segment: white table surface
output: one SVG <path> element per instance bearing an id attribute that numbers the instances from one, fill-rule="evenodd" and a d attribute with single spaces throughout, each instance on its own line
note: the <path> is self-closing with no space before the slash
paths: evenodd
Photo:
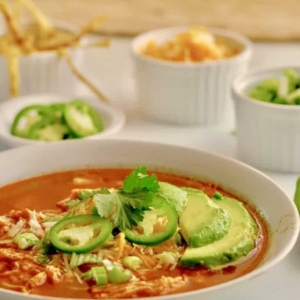
<path id="1" fill-rule="evenodd" d="M 127 117 L 127 122 L 123 130 L 113 137 L 117 139 L 133 139 L 162 142 L 170 144 L 177 144 L 204 150 L 224 155 L 236 159 L 236 138 L 233 132 L 235 127 L 232 107 L 229 112 L 230 116 L 222 126 L 210 128 L 168 126 L 144 119 L 136 110 L 136 101 L 132 64 L 129 51 L 130 39 L 122 38 L 112 40 L 112 45 L 110 49 L 89 49 L 87 55 L 84 67 L 84 73 L 105 92 L 115 105 L 126 111 Z M 213 300 L 255 300 L 263 300 L 267 299 L 282 300 L 286 299 L 293 300 L 300 299 L 300 239 L 291 254 L 282 262 L 267 273 L 242 284 L 217 291 L 213 293 L 201 295 L 198 299 Z M 299 44 L 294 43 L 286 44 L 267 44 L 259 43 L 254 45 L 254 55 L 251 68 L 280 66 L 297 64 L 300 52 Z M 286 175 L 274 173 L 266 173 L 271 177 L 292 197 L 294 192 L 294 187 L 297 175 Z M 90 95 L 88 90 L 81 85 L 76 93 L 82 95 Z M 0 144 L 0 150 L 7 150 L 4 146 Z"/>

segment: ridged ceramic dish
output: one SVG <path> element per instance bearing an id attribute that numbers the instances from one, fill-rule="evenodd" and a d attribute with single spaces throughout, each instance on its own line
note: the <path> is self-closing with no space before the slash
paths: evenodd
<path id="1" fill-rule="evenodd" d="M 54 51 L 45 51 L 47 52 L 34 53 L 27 56 L 21 56 L 19 60 L 20 88 L 20 96 L 32 94 L 44 94 L 49 93 L 66 94 L 70 94 L 70 85 L 75 93 L 78 85 L 78 81 L 72 73 L 64 58 L 59 58 L 58 54 Z M 0 55 L 0 88 L 1 92 L 0 97 L 0 102 L 10 98 L 11 98 L 9 90 L 10 85 L 9 80 L 7 59 Z M 79 69 L 82 66 L 84 54 L 83 50 L 79 49 L 70 49 L 69 52 L 74 62 Z M 61 22 L 55 22 L 57 27 L 72 32 L 76 32 L 77 27 Z"/>
<path id="2" fill-rule="evenodd" d="M 81 99 L 87 102 L 97 110 L 101 116 L 104 125 L 104 129 L 102 132 L 80 139 L 97 139 L 106 138 L 121 130 L 125 123 L 126 117 L 123 112 L 111 106 L 101 102 L 97 99 L 87 97 L 65 96 L 50 94 L 45 95 L 31 95 L 8 100 L 0 104 L 0 141 L 10 148 L 21 146 L 48 143 L 74 142 L 71 140 L 67 140 L 47 142 L 26 139 L 15 136 L 10 133 L 10 128 L 17 113 L 24 107 L 34 104 L 45 104 L 45 105 L 62 102 L 69 102 L 76 99 Z"/>
<path id="3" fill-rule="evenodd" d="M 247 95 L 248 91 L 264 79 L 273 78 L 279 78 L 285 69 L 291 68 L 300 73 L 300 67 L 281 67 L 279 68 L 261 70 L 257 70 L 236 79 L 232 85 L 232 92 L 235 104 L 237 127 L 237 148 L 239 158 L 245 162 L 261 169 L 289 173 L 300 173 L 300 106 L 294 105 L 285 105 L 268 103 L 249 98 Z"/>
<path id="4" fill-rule="evenodd" d="M 262 212 L 271 231 L 271 236 L 267 252 L 259 265 L 252 271 L 234 280 L 211 287 L 191 292 L 156 297 L 142 298 L 147 300 L 178 299 L 194 299 L 205 298 L 208 294 L 213 297 L 214 291 L 231 286 L 232 290 L 236 285 L 261 275 L 280 262 L 292 249 L 297 239 L 299 231 L 299 216 L 295 206 L 282 189 L 273 181 L 258 171 L 240 162 L 201 151 L 176 146 L 132 141 L 115 141 L 104 140 L 100 141 L 79 141 L 72 143 L 57 143 L 46 145 L 39 145 L 20 148 L 0 153 L 0 187 L 20 180 L 40 175 L 62 171 L 89 168 L 119 168 L 134 167 L 138 165 L 147 165 L 149 170 L 158 170 L 163 172 L 192 177 L 217 184 L 226 190 L 240 196 Z M 64 300 L 61 298 L 47 297 L 23 294 L 6 290 L 0 288 L 0 299 L 11 300 Z"/>
<path id="5" fill-rule="evenodd" d="M 184 125 L 215 125 L 223 122 L 226 115 L 226 109 L 230 102 L 230 83 L 235 76 L 242 73 L 247 69 L 252 53 L 252 49 L 251 42 L 244 37 L 236 33 L 221 29 L 210 29 L 215 36 L 221 37 L 230 43 L 239 44 L 242 49 L 240 53 L 228 59 L 217 61 L 194 63 L 177 63 L 159 60 L 147 57 L 141 54 L 140 50 L 151 40 L 161 43 L 176 36 L 176 34 L 187 31 L 189 27 L 172 27 L 148 32 L 140 35 L 133 40 L 131 48 L 135 65 L 135 73 L 140 110 L 146 115 L 150 117 L 163 122 Z"/>

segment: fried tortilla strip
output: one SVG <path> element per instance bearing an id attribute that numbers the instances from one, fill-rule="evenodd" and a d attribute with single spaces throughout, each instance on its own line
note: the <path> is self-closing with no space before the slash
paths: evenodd
<path id="1" fill-rule="evenodd" d="M 68 39 L 64 39 L 61 41 L 54 43 L 49 43 L 51 44 L 44 43 L 40 45 L 37 46 L 37 50 L 42 51 L 46 51 L 55 50 L 63 48 L 74 47 L 78 46 L 79 43 L 81 38 L 82 38 L 86 35 L 95 31 L 100 25 L 106 21 L 107 17 L 106 16 L 102 16 L 92 21 L 86 25 L 76 34 L 75 35 Z"/>
<path id="2" fill-rule="evenodd" d="M 19 0 L 27 9 L 33 16 L 36 20 L 42 32 L 44 33 L 45 37 L 49 36 L 49 34 L 52 34 L 54 30 L 54 28 L 51 23 L 43 12 L 30 0 Z"/>
<path id="3" fill-rule="evenodd" d="M 84 48 L 101 47 L 110 47 L 111 45 L 111 41 L 108 39 L 104 39 L 102 40 L 98 40 L 90 43 L 84 44 L 79 45 L 78 48 Z"/>
<path id="4" fill-rule="evenodd" d="M 15 17 L 15 21 L 16 19 L 17 24 L 20 24 L 21 11 L 22 7 L 22 2 L 18 0 L 16 1 L 15 2 L 13 8 L 13 14 Z"/>
<path id="5" fill-rule="evenodd" d="M 109 101 L 106 96 L 93 85 L 82 73 L 78 70 L 74 64 L 70 55 L 66 50 L 63 49 L 59 51 L 59 54 L 64 57 L 65 57 L 66 61 L 74 75 L 88 87 L 92 92 L 96 94 L 99 99 L 104 102 L 109 102 Z"/>
<path id="6" fill-rule="evenodd" d="M 16 44 L 22 45 L 26 38 L 25 37 L 20 30 L 18 23 L 13 14 L 8 4 L 4 1 L 0 1 L 0 11 L 2 11 L 7 27 L 9 32 L 13 38 Z"/>
<path id="7" fill-rule="evenodd" d="M 19 62 L 20 56 L 17 47 L 12 45 L 9 50 L 6 54 L 8 62 L 8 67 L 10 86 L 10 93 L 12 97 L 16 97 L 19 96 L 20 92 L 20 77 Z"/>
<path id="8" fill-rule="evenodd" d="M 85 25 L 80 31 L 80 32 L 75 35 L 74 39 L 77 41 L 78 41 L 84 36 L 95 31 L 96 29 L 106 21 L 108 17 L 106 16 L 102 16 L 98 18 Z"/>

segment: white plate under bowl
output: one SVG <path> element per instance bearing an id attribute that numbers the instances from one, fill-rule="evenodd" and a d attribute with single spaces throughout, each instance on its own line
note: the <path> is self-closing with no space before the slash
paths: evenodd
<path id="1" fill-rule="evenodd" d="M 10 132 L 11 125 L 17 113 L 23 108 L 32 104 L 49 104 L 61 102 L 66 103 L 76 99 L 80 99 L 85 101 L 95 108 L 100 114 L 104 124 L 104 130 L 100 133 L 89 136 L 77 140 L 96 139 L 102 139 L 112 135 L 121 130 L 125 123 L 126 118 L 124 113 L 110 105 L 100 102 L 100 100 L 88 97 L 84 97 L 55 95 L 48 95 L 33 95 L 16 98 L 8 100 L 0 104 L 0 142 L 2 142 L 9 147 L 14 147 L 37 144 L 45 143 L 49 144 L 50 143 L 74 142 L 74 140 L 65 140 L 54 142 L 35 141 L 14 136 Z"/>
<path id="2" fill-rule="evenodd" d="M 215 183 L 247 201 L 263 213 L 270 228 L 270 240 L 268 249 L 263 259 L 257 268 L 247 274 L 228 282 L 196 291 L 172 295 L 144 298 L 149 300 L 176 299 L 206 299 L 206 296 L 213 296 L 218 290 L 231 287 L 232 290 L 240 284 L 263 274 L 281 261 L 292 249 L 297 239 L 299 231 L 299 217 L 296 207 L 281 188 L 273 181 L 262 173 L 240 162 L 205 152 L 177 146 L 135 141 L 107 140 L 90 141 L 69 143 L 52 143 L 48 145 L 42 144 L 34 146 L 18 148 L 0 153 L 0 186 L 42 174 L 47 174 L 60 171 L 88 168 L 104 168 L 113 167 L 117 168 L 134 167 L 138 165 L 146 165 L 151 170 L 157 170 L 169 173 L 188 176 Z M 11 300 L 64 300 L 61 298 L 57 298 L 32 295 L 23 295 L 16 292 L 0 289 L 0 299 Z M 241 300 L 244 295 L 240 295 Z"/>

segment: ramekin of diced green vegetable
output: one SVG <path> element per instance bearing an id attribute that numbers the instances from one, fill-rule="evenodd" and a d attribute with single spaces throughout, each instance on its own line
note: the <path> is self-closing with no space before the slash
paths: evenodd
<path id="1" fill-rule="evenodd" d="M 284 69 L 280 77 L 274 77 L 265 79 L 261 81 L 256 85 L 249 90 L 248 96 L 254 99 L 265 102 L 277 104 L 290 105 L 300 105 L 300 74 L 296 70 L 292 69 Z"/>
<path id="2" fill-rule="evenodd" d="M 235 79 L 231 88 L 235 106 L 237 133 L 237 153 L 239 158 L 245 162 L 255 167 L 266 170 L 289 173 L 295 173 L 300 172 L 300 66 L 298 67 L 285 67 L 261 70 L 257 70 L 243 75 Z"/>
<path id="3" fill-rule="evenodd" d="M 0 141 L 10 147 L 14 147 L 44 142 L 55 142 L 70 141 L 78 139 L 96 139 L 106 137 L 116 132 L 122 128 L 125 121 L 125 117 L 124 113 L 109 105 L 100 102 L 96 99 L 88 98 L 51 95 L 32 95 L 28 96 L 12 99 L 5 102 L 0 105 Z"/>

